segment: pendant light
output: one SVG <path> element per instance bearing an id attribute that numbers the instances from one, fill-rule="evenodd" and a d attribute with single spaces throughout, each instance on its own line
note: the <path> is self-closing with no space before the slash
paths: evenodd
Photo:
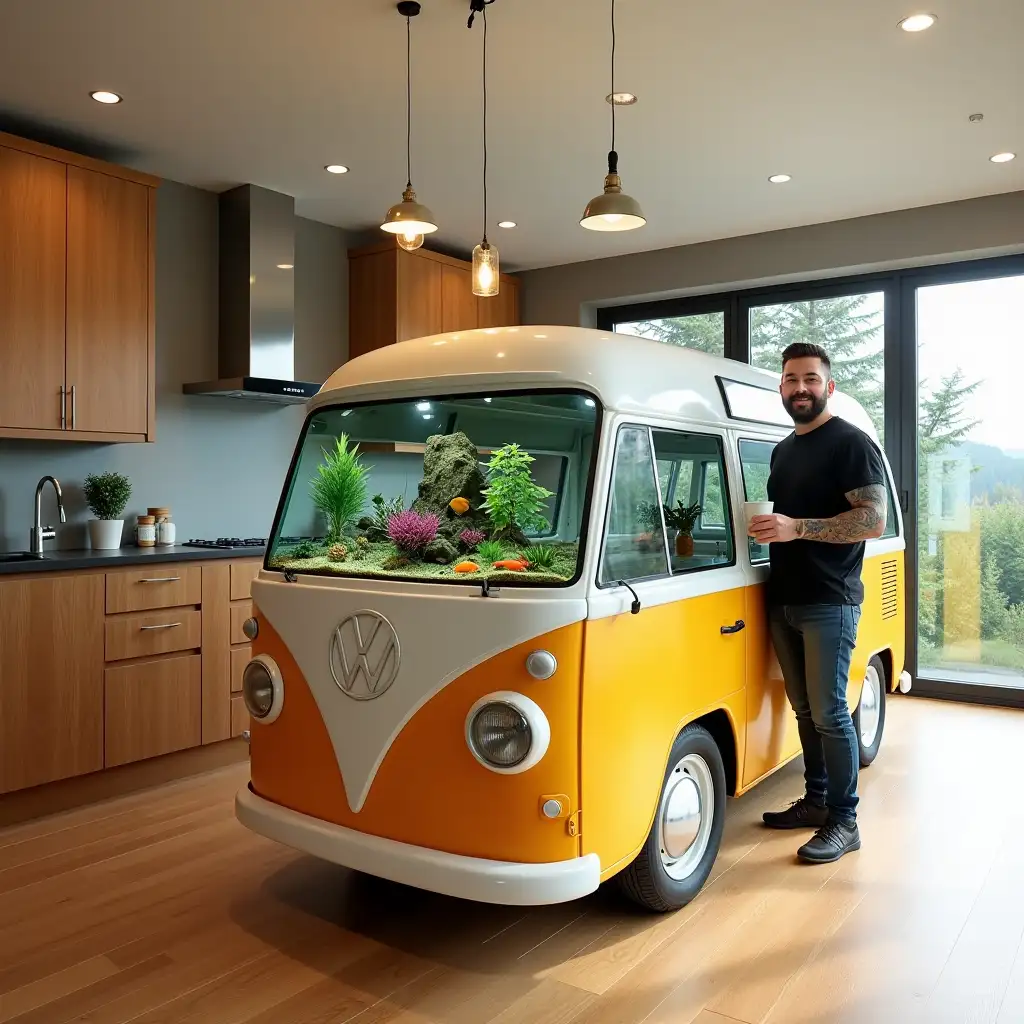
<path id="1" fill-rule="evenodd" d="M 472 292 L 477 297 L 496 297 L 499 293 L 500 276 L 498 250 L 488 242 L 486 229 L 488 221 L 487 194 L 487 17 L 486 6 L 494 0 L 471 0 L 469 26 L 472 27 L 474 14 L 479 11 L 482 15 L 483 25 L 483 61 L 482 65 L 483 127 L 483 237 L 481 243 L 474 248 L 472 256 Z"/>
<path id="2" fill-rule="evenodd" d="M 637 201 L 622 191 L 620 178 L 618 174 L 618 155 L 615 149 L 615 119 L 616 105 L 614 101 L 615 91 L 615 0 L 611 0 L 611 75 L 612 79 L 611 96 L 611 149 L 608 155 L 608 170 L 603 193 L 589 202 L 580 221 L 584 228 L 597 231 L 623 231 L 639 228 L 646 224 L 646 219 Z"/>
<path id="3" fill-rule="evenodd" d="M 390 208 L 381 226 L 382 230 L 396 235 L 398 244 L 407 251 L 418 249 L 423 243 L 425 235 L 439 229 L 432 212 L 418 201 L 411 180 L 411 19 L 420 13 L 421 5 L 413 0 L 403 0 L 397 4 L 397 10 L 407 21 L 407 185 L 401 202 Z"/>

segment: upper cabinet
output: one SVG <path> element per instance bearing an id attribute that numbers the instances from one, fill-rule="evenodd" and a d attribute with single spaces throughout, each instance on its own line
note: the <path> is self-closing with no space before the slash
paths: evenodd
<path id="1" fill-rule="evenodd" d="M 154 302 L 155 178 L 0 133 L 0 299 L 0 437 L 93 441 L 151 441 L 155 439 Z"/>
<path id="2" fill-rule="evenodd" d="M 349 306 L 350 312 L 349 351 L 352 358 L 388 344 L 439 333 L 484 327 L 513 326 L 519 323 L 518 279 L 502 273 L 499 296 L 480 299 L 471 293 L 471 263 L 423 249 L 407 252 L 391 241 L 382 244 L 352 251 L 349 255 Z"/>

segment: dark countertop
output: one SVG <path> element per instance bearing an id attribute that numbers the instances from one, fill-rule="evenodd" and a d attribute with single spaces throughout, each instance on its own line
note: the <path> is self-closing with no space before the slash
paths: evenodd
<path id="1" fill-rule="evenodd" d="M 47 549 L 44 557 L 11 562 L 0 561 L 0 576 L 46 572 L 115 567 L 126 567 L 156 563 L 248 558 L 264 558 L 266 548 L 262 547 L 244 547 L 228 549 L 196 548 L 176 545 L 168 547 L 144 548 L 128 546 L 108 551 Z"/>

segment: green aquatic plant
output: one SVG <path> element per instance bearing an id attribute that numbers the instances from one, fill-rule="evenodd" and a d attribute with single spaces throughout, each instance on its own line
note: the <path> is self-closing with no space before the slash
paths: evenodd
<path id="1" fill-rule="evenodd" d="M 557 557 L 557 553 L 555 549 L 547 545 L 533 545 L 528 550 L 528 554 L 521 556 L 528 561 L 531 569 L 537 569 L 545 571 L 550 571 L 554 568 Z"/>
<path id="2" fill-rule="evenodd" d="M 505 547 L 500 541 L 488 540 L 480 543 L 477 547 L 477 555 L 480 562 L 485 565 L 492 564 L 505 558 Z"/>
<path id="3" fill-rule="evenodd" d="M 317 557 L 322 555 L 324 551 L 323 545 L 313 541 L 308 540 L 301 542 L 293 549 L 288 553 L 290 557 L 298 559 L 308 559 Z"/>
<path id="4" fill-rule="evenodd" d="M 512 442 L 494 451 L 488 465 L 488 485 L 483 492 L 485 496 L 484 505 L 497 537 L 524 540 L 525 531 L 543 532 L 549 525 L 542 511 L 545 500 L 552 496 L 552 492 L 534 482 L 530 467 L 535 458 Z"/>
<path id="5" fill-rule="evenodd" d="M 333 450 L 324 449 L 324 462 L 317 467 L 318 473 L 311 485 L 313 501 L 316 507 L 328 520 L 328 542 L 337 541 L 348 526 L 358 518 L 366 502 L 366 480 L 368 469 L 362 465 L 357 445 L 350 447 L 348 436 L 343 433 L 337 439 Z"/>

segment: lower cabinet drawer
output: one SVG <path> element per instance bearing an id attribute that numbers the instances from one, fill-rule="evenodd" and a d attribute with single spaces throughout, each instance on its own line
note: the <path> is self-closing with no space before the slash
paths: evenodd
<path id="1" fill-rule="evenodd" d="M 234 695 L 231 699 L 231 736 L 234 737 L 240 736 L 250 726 L 250 717 L 246 708 L 242 697 Z"/>
<path id="2" fill-rule="evenodd" d="M 200 648 L 202 641 L 202 613 L 194 608 L 171 608 L 165 610 L 107 618 L 105 624 L 105 660 L 109 662 Z"/>
<path id="3" fill-rule="evenodd" d="M 201 745 L 202 708 L 201 655 L 184 655 L 128 665 L 108 667 L 105 672 L 105 767 L 111 767 Z"/>

